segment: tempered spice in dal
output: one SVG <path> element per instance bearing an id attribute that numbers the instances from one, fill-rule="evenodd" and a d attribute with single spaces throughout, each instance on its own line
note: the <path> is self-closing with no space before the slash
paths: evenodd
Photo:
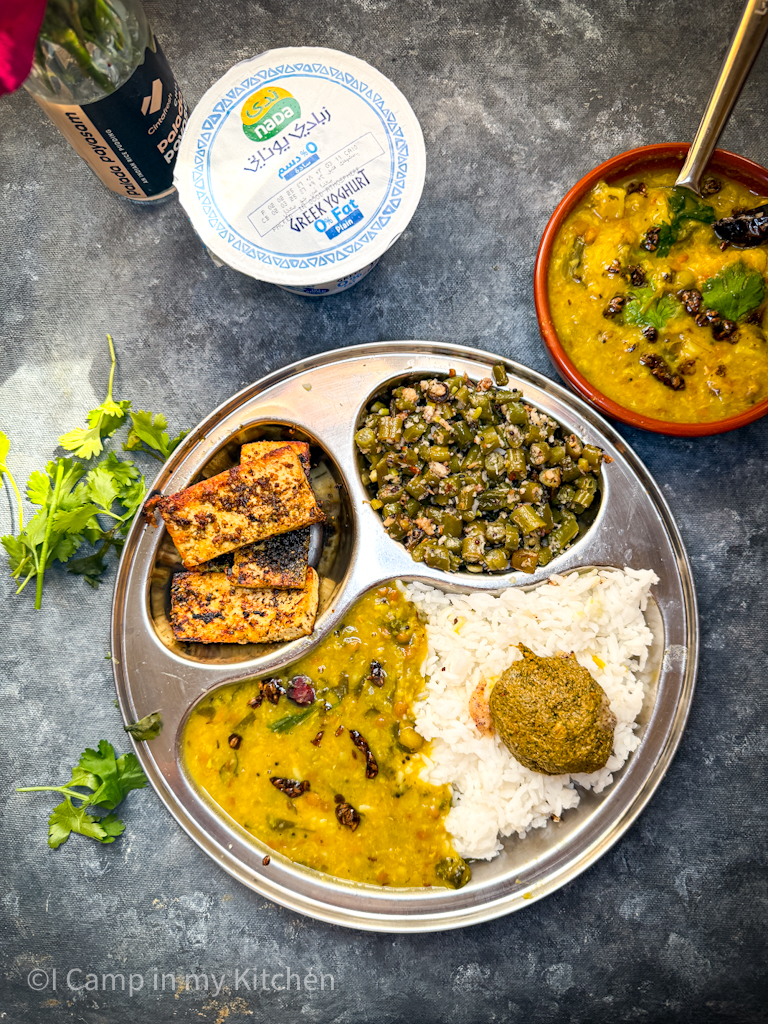
<path id="1" fill-rule="evenodd" d="M 395 587 L 380 587 L 360 600 L 336 631 L 311 653 L 278 676 L 225 687 L 204 700 L 189 717 L 183 740 L 185 763 L 191 776 L 229 815 L 275 851 L 316 870 L 355 881 L 388 886 L 462 886 L 471 876 L 466 864 L 456 853 L 444 823 L 451 804 L 450 787 L 419 782 L 421 737 L 413 729 L 412 706 L 424 684 L 421 668 L 427 651 L 426 632 L 413 605 Z"/>

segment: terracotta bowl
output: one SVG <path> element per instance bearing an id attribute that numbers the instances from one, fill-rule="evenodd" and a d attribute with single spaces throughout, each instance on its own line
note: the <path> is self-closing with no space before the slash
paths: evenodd
<path id="1" fill-rule="evenodd" d="M 631 426 L 663 434 L 688 437 L 709 435 L 729 431 L 753 422 L 768 413 L 768 397 L 741 413 L 719 420 L 701 423 L 680 423 L 656 419 L 625 408 L 604 395 L 579 371 L 564 350 L 553 323 L 548 296 L 548 270 L 554 244 L 559 229 L 572 210 L 601 179 L 611 184 L 629 176 L 639 176 L 651 170 L 681 167 L 689 148 L 687 143 L 663 143 L 636 148 L 620 154 L 597 166 L 571 188 L 556 208 L 543 234 L 537 256 L 534 274 L 535 303 L 541 334 L 552 361 L 560 376 L 578 393 L 607 415 Z M 768 169 L 734 153 L 717 149 L 707 170 L 732 179 L 761 195 L 768 195 Z"/>

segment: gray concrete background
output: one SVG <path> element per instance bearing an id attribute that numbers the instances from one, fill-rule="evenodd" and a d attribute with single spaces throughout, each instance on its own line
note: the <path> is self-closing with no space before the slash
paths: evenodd
<path id="1" fill-rule="evenodd" d="M 62 571 L 49 573 L 42 612 L 1 573 L 2 899 L 0 1021 L 103 1022 L 399 1021 L 748 1022 L 766 1020 L 766 607 L 765 596 L 767 420 L 728 435 L 688 442 L 623 430 L 663 487 L 689 548 L 701 601 L 703 653 L 693 712 L 676 760 L 646 812 L 609 854 L 564 890 L 512 917 L 452 934 L 404 937 L 357 933 L 299 918 L 241 888 L 201 853 L 173 822 L 151 790 L 131 794 L 123 810 L 128 832 L 110 848 L 76 837 L 54 853 L 45 844 L 49 795 L 17 796 L 13 786 L 64 779 L 80 751 L 104 736 L 125 750 L 107 654 L 111 579 L 97 592 Z M 191 426 L 237 389 L 292 359 L 338 346 L 389 338 L 436 338 L 487 347 L 554 376 L 538 336 L 530 279 L 539 236 L 557 200 L 591 165 L 644 142 L 691 139 L 741 5 L 596 0 L 419 3 L 414 0 L 147 2 L 150 18 L 190 103 L 235 61 L 277 45 L 319 43 L 365 57 L 399 84 L 421 119 L 429 155 L 425 194 L 409 230 L 366 281 L 339 297 L 308 301 L 211 265 L 177 204 L 142 210 L 107 194 L 24 93 L 0 100 L 0 323 L 0 425 L 12 438 L 11 464 L 21 480 L 53 454 L 58 436 L 103 397 L 108 369 L 104 335 L 111 331 L 119 351 L 115 395 L 166 414 L 172 427 Z M 762 54 L 724 138 L 723 145 L 768 164 L 768 54 Z M 235 991 L 235 971 L 332 973 L 323 992 Z M 146 988 L 138 993 L 68 991 L 62 978 L 70 970 L 143 974 Z M 152 991 L 152 972 L 225 974 L 220 993 Z M 57 970 L 57 990 L 32 991 L 26 979 L 32 969 Z M 0 529 L 10 527 L 7 499 L 0 496 Z"/>

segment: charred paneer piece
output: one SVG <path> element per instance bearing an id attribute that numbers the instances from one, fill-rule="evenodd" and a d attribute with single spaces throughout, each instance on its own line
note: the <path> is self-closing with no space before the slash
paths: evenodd
<path id="1" fill-rule="evenodd" d="M 304 587 L 307 573 L 309 542 L 310 537 L 308 527 L 286 534 L 281 534 L 239 549 L 234 553 L 234 565 L 230 571 L 230 578 L 236 585 L 257 588 L 293 589 Z M 277 447 L 289 445 L 295 449 L 308 478 L 310 471 L 310 450 L 308 442 L 290 441 L 261 440 L 243 445 L 241 449 L 241 464 L 260 458 Z"/>
<path id="2" fill-rule="evenodd" d="M 304 588 L 300 590 L 252 589 L 235 587 L 225 572 L 180 572 L 173 577 L 171 592 L 171 623 L 175 637 L 178 641 L 208 643 L 266 643 L 293 640 L 312 633 L 317 612 L 319 585 L 317 573 L 309 567 Z"/>
<path id="3" fill-rule="evenodd" d="M 310 471 L 310 445 L 306 442 L 287 440 L 262 440 L 242 445 L 240 458 L 241 464 L 251 462 L 280 447 L 291 446 L 297 454 L 308 478 Z"/>
<path id="4" fill-rule="evenodd" d="M 228 552 L 270 536 L 289 532 L 326 519 L 318 505 L 295 447 L 287 444 L 272 449 L 262 456 L 198 483 L 176 494 L 151 498 L 145 505 L 145 516 L 150 517 L 155 507 L 160 513 L 186 568 L 192 568 Z"/>
<path id="5" fill-rule="evenodd" d="M 239 549 L 234 554 L 233 565 L 229 572 L 231 581 L 237 586 L 255 588 L 295 589 L 304 587 L 307 574 L 310 533 L 309 526 L 299 530 L 271 537 Z"/>

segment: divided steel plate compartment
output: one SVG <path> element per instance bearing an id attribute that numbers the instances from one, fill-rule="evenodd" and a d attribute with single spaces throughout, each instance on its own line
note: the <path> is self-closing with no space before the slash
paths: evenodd
<path id="1" fill-rule="evenodd" d="M 475 924 L 508 913 L 552 892 L 587 868 L 624 833 L 657 788 L 679 743 L 691 703 L 698 657 L 698 619 L 690 566 L 678 530 L 656 483 L 611 426 L 585 403 L 550 380 L 510 360 L 467 347 L 420 341 L 381 342 L 337 350 L 289 365 L 240 392 L 205 419 L 175 451 L 153 485 L 167 495 L 235 463 L 239 445 L 261 437 L 280 436 L 307 440 L 312 444 L 313 482 L 330 514 L 328 528 L 313 537 L 313 554 L 322 578 L 320 608 L 314 634 L 296 641 L 270 645 L 182 645 L 174 642 L 167 621 L 168 588 L 177 557 L 163 527 L 153 530 L 137 519 L 126 542 L 116 582 L 112 621 L 113 664 L 119 703 L 126 723 L 160 709 L 165 726 L 157 740 L 136 744 L 137 755 L 159 797 L 194 841 L 229 873 L 254 890 L 293 910 L 340 925 L 387 932 L 430 931 Z M 180 762 L 180 735 L 188 713 L 202 696 L 223 685 L 264 674 L 293 662 L 331 631 L 360 596 L 376 584 L 392 579 L 419 580 L 453 592 L 499 591 L 508 586 L 533 586 L 553 575 L 592 566 L 651 568 L 660 578 L 645 616 L 655 637 L 645 674 L 647 694 L 639 720 L 640 745 L 603 794 L 582 791 L 579 807 L 522 840 L 510 836 L 495 861 L 474 863 L 472 880 L 463 890 L 379 888 L 336 879 L 291 862 L 253 838 L 193 785 Z M 396 380 L 455 371 L 478 380 L 500 361 L 526 400 L 612 457 L 604 466 L 602 502 L 592 525 L 572 547 L 533 575 L 445 573 L 414 562 L 404 547 L 388 536 L 360 479 L 354 436 L 368 399 Z M 261 864 L 268 851 L 272 863 Z"/>

